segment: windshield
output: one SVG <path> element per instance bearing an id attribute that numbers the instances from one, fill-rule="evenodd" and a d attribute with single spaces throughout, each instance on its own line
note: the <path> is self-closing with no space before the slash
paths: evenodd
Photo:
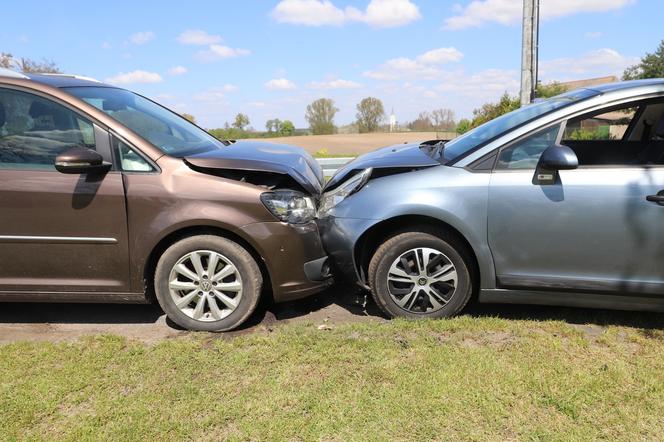
<path id="1" fill-rule="evenodd" d="M 443 158 L 446 163 L 456 160 L 507 132 L 515 128 L 546 114 L 561 108 L 599 94 L 599 92 L 589 89 L 582 89 L 570 92 L 539 102 L 525 106 L 494 119 L 470 131 L 465 134 L 446 143 L 443 152 Z"/>
<path id="2" fill-rule="evenodd" d="M 224 147 L 223 143 L 218 140 L 180 116 L 145 98 L 129 91 L 121 89 L 105 87 L 72 87 L 65 90 L 107 114 L 136 133 L 168 155 L 179 157 L 207 151 Z"/>

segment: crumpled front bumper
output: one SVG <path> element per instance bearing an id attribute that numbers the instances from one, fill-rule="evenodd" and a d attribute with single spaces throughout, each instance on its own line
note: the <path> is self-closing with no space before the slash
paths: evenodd
<path id="1" fill-rule="evenodd" d="M 315 221 L 304 224 L 297 225 L 280 222 L 273 222 L 253 223 L 242 227 L 243 235 L 250 240 L 252 244 L 263 258 L 270 276 L 274 300 L 278 302 L 287 301 L 302 298 L 323 290 L 331 285 L 333 281 L 331 276 L 329 259 L 322 245 L 318 228 Z"/>
<path id="2" fill-rule="evenodd" d="M 359 284 L 368 289 L 366 282 L 365 277 L 356 266 L 355 247 L 358 240 L 372 225 L 376 224 L 380 220 L 349 218 L 340 218 L 331 216 L 327 216 L 317 220 L 320 231 L 323 244 L 332 261 L 335 275 L 338 274 L 343 278 Z"/>

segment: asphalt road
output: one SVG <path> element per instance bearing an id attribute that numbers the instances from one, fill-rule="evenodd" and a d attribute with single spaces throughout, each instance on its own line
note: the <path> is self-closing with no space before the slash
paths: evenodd
<path id="1" fill-rule="evenodd" d="M 114 334 L 151 344 L 189 334 L 168 321 L 158 305 L 81 304 L 14 303 L 0 304 L 0 344 L 21 341 L 70 341 L 86 336 L 105 334 Z M 240 329 L 218 335 L 222 337 L 232 337 L 248 333 L 268 333 L 285 324 L 297 322 L 308 322 L 322 330 L 342 324 L 356 322 L 386 322 L 369 296 L 352 286 L 335 286 L 326 291 L 306 299 L 287 303 L 259 306 L 256 311 Z M 497 317 L 509 319 L 538 321 L 557 320 L 566 322 L 589 334 L 601 333 L 608 325 L 629 326 L 646 329 L 664 329 L 664 313 L 631 312 L 539 306 L 515 305 L 470 305 L 463 313 L 478 317 Z"/>

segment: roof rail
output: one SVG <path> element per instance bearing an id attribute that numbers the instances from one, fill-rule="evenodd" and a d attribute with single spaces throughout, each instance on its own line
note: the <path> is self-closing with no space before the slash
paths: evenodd
<path id="1" fill-rule="evenodd" d="M 94 82 L 101 83 L 101 81 L 91 77 L 84 76 L 72 74 L 56 73 L 43 73 L 39 75 L 41 75 L 61 77 L 73 78 L 81 80 L 85 80 Z"/>
<path id="2" fill-rule="evenodd" d="M 29 77 L 13 70 L 5 68 L 0 68 L 0 76 L 15 78 L 25 79 L 29 79 Z"/>

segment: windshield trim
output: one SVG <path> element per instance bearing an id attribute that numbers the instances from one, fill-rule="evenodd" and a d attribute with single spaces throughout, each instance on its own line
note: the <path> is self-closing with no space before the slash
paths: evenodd
<path id="1" fill-rule="evenodd" d="M 554 108 L 535 116 L 509 128 L 482 142 L 454 158 L 446 161 L 444 159 L 444 148 L 441 156 L 442 161 L 441 164 L 448 166 L 454 166 L 464 159 L 486 146 L 509 133 L 546 116 L 581 102 L 603 94 L 601 91 L 589 88 L 583 88 L 565 93 L 558 96 L 549 98 L 547 101 L 557 99 L 567 96 L 573 96 L 582 92 L 582 96 L 570 100 L 559 107 Z M 483 126 L 482 125 L 472 129 L 475 130 Z M 533 103 L 528 105 L 529 106 L 538 103 Z M 490 120 L 487 124 L 495 120 Z M 451 139 L 450 143 L 455 141 Z M 516 110 L 523 109 L 522 107 Z"/>

